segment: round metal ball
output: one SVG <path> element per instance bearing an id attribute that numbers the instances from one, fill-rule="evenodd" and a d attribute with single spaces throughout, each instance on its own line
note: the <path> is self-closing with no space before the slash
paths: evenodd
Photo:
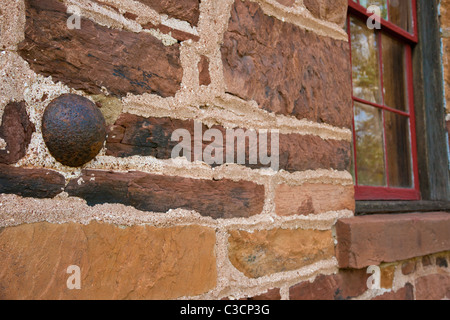
<path id="1" fill-rule="evenodd" d="M 42 123 L 42 132 L 44 140 L 50 152 L 55 159 L 66 166 L 75 167 L 81 166 L 92 160 L 99 152 L 102 148 L 106 137 L 106 125 L 104 117 L 95 104 L 85 97 L 73 94 L 64 94 L 54 100 L 49 104 L 44 112 Z"/>

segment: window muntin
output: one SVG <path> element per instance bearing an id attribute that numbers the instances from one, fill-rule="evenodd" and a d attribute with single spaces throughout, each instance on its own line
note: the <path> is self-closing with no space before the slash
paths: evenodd
<path id="1" fill-rule="evenodd" d="M 351 50 L 353 89 L 353 110 L 354 114 L 353 129 L 354 136 L 353 163 L 357 200 L 416 200 L 420 198 L 416 159 L 414 114 L 412 80 L 411 46 L 414 35 L 404 36 L 404 30 L 391 26 L 389 19 L 400 25 L 400 21 L 407 21 L 406 29 L 410 30 L 414 24 L 411 14 L 401 20 L 393 7 L 395 1 L 389 0 L 357 1 L 349 0 L 350 7 L 347 25 Z M 364 8 L 373 4 L 381 6 L 382 11 L 381 30 L 370 29 L 366 23 L 369 16 Z M 412 13 L 415 1 L 401 0 L 402 6 Z"/>

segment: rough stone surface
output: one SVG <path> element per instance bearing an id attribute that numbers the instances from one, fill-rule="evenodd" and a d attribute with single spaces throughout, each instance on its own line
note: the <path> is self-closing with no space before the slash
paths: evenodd
<path id="1" fill-rule="evenodd" d="M 23 2 L 19 1 L 1 1 L 0 4 L 0 50 L 17 50 L 17 45 L 23 38 L 23 27 L 25 20 L 23 13 Z"/>
<path id="2" fill-rule="evenodd" d="M 264 14 L 258 4 L 253 2 L 237 0 L 232 9 L 228 30 L 224 36 L 224 42 L 221 50 L 227 91 L 246 100 L 255 100 L 261 108 L 278 114 L 291 115 L 301 119 L 305 118 L 320 123 L 327 123 L 335 126 L 350 128 L 352 118 L 351 105 L 351 75 L 348 43 L 321 36 Z"/>
<path id="3" fill-rule="evenodd" d="M 86 91 L 91 94 L 101 94 L 103 86 L 112 94 L 116 96 L 124 96 L 128 93 L 136 94 L 153 93 L 164 97 L 173 96 L 180 87 L 181 79 L 183 73 L 180 60 L 179 43 L 172 46 L 164 46 L 162 42 L 151 35 L 146 33 L 136 33 L 108 28 L 95 23 L 87 19 L 81 18 L 81 29 L 70 30 L 66 24 L 69 15 L 65 6 L 57 0 L 40 1 L 36 0 L 26 0 L 27 14 L 25 40 L 19 44 L 19 53 L 30 65 L 34 71 L 45 76 L 51 76 L 55 82 L 60 81 L 73 88 Z"/>
<path id="4" fill-rule="evenodd" d="M 6 228 L 0 234 L 0 299 L 73 299 L 77 300 L 86 299 L 92 300 L 101 299 L 172 299 L 187 295 L 197 295 L 216 287 L 217 274 L 214 250 L 215 242 L 215 233 L 213 229 L 197 226 L 184 226 L 161 229 L 153 227 L 137 226 L 125 228 L 94 222 L 88 225 L 72 224 L 57 225 L 42 223 Z M 67 268 L 72 265 L 80 266 L 81 290 L 69 290 L 66 284 L 71 274 L 67 274 Z"/>
<path id="5" fill-rule="evenodd" d="M 266 292 L 262 294 L 244 299 L 245 300 L 261 301 L 266 300 L 273 301 L 277 300 L 281 300 L 280 288 L 275 288 L 273 289 L 271 289 Z"/>
<path id="6" fill-rule="evenodd" d="M 423 267 L 427 267 L 431 265 L 432 265 L 432 263 L 431 256 L 425 256 L 423 257 L 422 258 L 422 265 Z"/>
<path id="7" fill-rule="evenodd" d="M 347 13 L 348 0 L 304 0 L 303 2 L 306 7 L 315 17 L 335 23 L 343 27 L 345 21 Z"/>
<path id="8" fill-rule="evenodd" d="M 45 110 L 42 120 L 42 136 L 50 152 L 56 160 L 65 165 L 73 167 L 78 167 L 83 165 L 95 158 L 102 148 L 106 139 L 106 122 L 101 112 L 93 102 L 86 98 L 75 94 L 64 94 L 52 101 Z"/>
<path id="9" fill-rule="evenodd" d="M 194 122 L 165 118 L 145 118 L 125 113 L 121 115 L 114 125 L 109 127 L 107 143 L 107 155 L 119 157 L 128 157 L 136 155 L 145 156 L 152 156 L 162 159 L 170 159 L 173 148 L 177 145 L 179 141 L 171 141 L 172 133 L 178 129 L 184 129 L 190 133 L 192 145 L 192 152 L 191 159 L 196 159 L 193 148 L 195 139 Z M 293 134 L 279 134 L 279 168 L 291 172 L 308 170 L 325 169 L 348 170 L 351 157 L 350 142 L 335 140 L 324 140 L 317 136 Z M 249 160 L 248 140 L 245 155 L 245 165 L 252 168 L 263 168 L 272 166 L 263 164 L 258 156 L 258 164 L 251 164 Z M 221 132 L 224 140 L 223 163 L 226 163 L 226 128 L 219 126 L 213 126 L 212 129 L 216 129 Z M 202 152 L 211 142 L 203 140 L 202 145 Z M 237 142 L 235 148 L 234 164 L 237 162 Z M 269 150 L 271 145 L 270 134 L 268 134 L 267 143 Z M 203 135 L 208 128 L 203 124 L 202 129 Z M 248 134 L 248 129 L 243 131 Z"/>
<path id="10" fill-rule="evenodd" d="M 354 211 L 355 207 L 354 192 L 354 186 L 349 186 L 314 184 L 307 184 L 299 186 L 291 186 L 284 184 L 277 186 L 275 193 L 275 197 L 276 213 L 281 216 L 285 216 L 301 214 L 306 215 L 324 213 L 330 211 L 349 210 Z"/>
<path id="11" fill-rule="evenodd" d="M 199 84 L 207 86 L 207 85 L 211 84 L 211 79 L 209 70 L 210 62 L 208 58 L 202 54 L 201 59 L 198 65 L 199 73 Z"/>
<path id="12" fill-rule="evenodd" d="M 51 170 L 41 169 L 31 169 L 19 168 L 6 165 L 0 163 L 0 193 L 9 194 L 16 194 L 24 197 L 47 198 L 52 198 L 54 197 L 63 191 L 65 184 L 65 178 L 60 174 Z"/>
<path id="13" fill-rule="evenodd" d="M 413 259 L 413 261 L 408 261 L 402 264 L 402 274 L 407 275 L 412 274 L 416 269 L 416 263 Z"/>
<path id="14" fill-rule="evenodd" d="M 25 156 L 29 144 L 31 140 L 32 135 L 35 130 L 35 126 L 30 120 L 26 110 L 25 102 L 11 102 L 5 107 L 0 128 L 0 137 L 6 144 L 5 148 L 0 148 L 0 163 L 9 164 L 15 163 Z"/>
<path id="15" fill-rule="evenodd" d="M 198 23 L 200 14 L 200 0 L 185 0 L 181 1 L 177 0 L 136 0 L 147 5 L 159 13 L 166 14 L 171 17 L 186 21 L 195 27 Z"/>
<path id="16" fill-rule="evenodd" d="M 332 238 L 331 231 L 304 230 L 300 229 L 292 230 L 274 229 L 251 232 L 236 230 L 230 231 L 229 244 L 229 258 L 231 262 L 236 268 L 247 276 L 252 278 L 256 278 L 275 273 L 294 270 L 321 260 L 330 259 L 334 254 L 334 246 Z"/>
<path id="17" fill-rule="evenodd" d="M 244 181 L 236 182 L 224 179 L 219 181 L 194 179 L 171 176 L 155 175 L 139 172 L 118 173 L 102 171 L 84 170 L 81 177 L 71 180 L 65 189 L 69 195 L 84 198 L 89 205 L 109 203 L 118 203 L 134 207 L 143 211 L 166 212 L 172 209 L 180 208 L 197 211 L 202 215 L 217 218 L 224 218 L 247 217 L 261 213 L 264 205 L 264 186 Z"/>
<path id="18" fill-rule="evenodd" d="M 427 213 L 422 214 L 384 215 L 362 216 L 339 220 L 336 225 L 337 243 L 337 256 L 340 267 L 361 268 L 373 265 L 378 265 L 382 262 L 393 262 L 444 251 L 448 251 L 450 247 L 450 213 Z"/>
<path id="19" fill-rule="evenodd" d="M 450 299 L 450 274 L 434 274 L 426 276 L 420 278 L 415 281 L 415 296 L 416 300 L 433 300 Z"/>
<path id="20" fill-rule="evenodd" d="M 335 140 L 324 140 L 317 136 L 309 135 L 286 134 L 279 137 L 280 149 L 280 168 L 290 172 L 297 171 L 324 169 L 333 169 L 341 171 L 349 170 L 351 162 L 351 142 Z"/>
<path id="21" fill-rule="evenodd" d="M 382 295 L 374 298 L 373 300 L 390 300 L 394 301 L 398 300 L 402 301 L 407 300 L 414 300 L 414 288 L 412 284 L 408 283 L 404 287 L 396 291 L 389 292 Z"/>
<path id="22" fill-rule="evenodd" d="M 347 270 L 341 269 L 338 274 L 332 275 L 320 275 L 312 282 L 303 282 L 293 286 L 289 290 L 289 295 L 291 300 L 345 300 L 356 297 L 364 293 L 367 289 L 367 280 L 369 276 L 364 269 L 358 270 Z"/>

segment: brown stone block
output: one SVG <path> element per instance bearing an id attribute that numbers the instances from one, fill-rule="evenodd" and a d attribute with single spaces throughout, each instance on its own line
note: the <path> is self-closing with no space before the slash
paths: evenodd
<path id="1" fill-rule="evenodd" d="M 70 181 L 65 190 L 69 195 L 85 199 L 89 205 L 94 205 L 108 203 L 118 203 L 134 207 L 143 211 L 166 212 L 170 210 L 179 208 L 198 211 L 201 215 L 216 218 L 250 217 L 261 213 L 264 205 L 264 186 L 245 181 L 237 182 L 225 179 L 217 181 L 213 180 L 193 179 L 174 176 L 157 175 L 138 172 L 119 173 L 103 171 L 85 170 L 81 177 L 83 181 L 76 178 Z"/>
<path id="2" fill-rule="evenodd" d="M 283 22 L 273 17 L 266 15 L 256 2 L 236 0 L 232 9 L 228 27 L 221 50 L 227 92 L 246 100 L 255 100 L 261 108 L 278 114 L 295 116 L 299 119 L 306 119 L 320 123 L 325 123 L 340 127 L 350 128 L 352 119 L 351 76 L 349 46 L 347 42 L 321 36 L 289 23 Z M 340 0 L 336 8 L 344 8 Z"/>
<path id="3" fill-rule="evenodd" d="M 214 251 L 215 243 L 215 233 L 213 229 L 197 226 L 184 226 L 168 228 L 160 228 L 141 226 L 125 228 L 94 222 L 88 225 L 72 224 L 56 225 L 45 223 L 18 226 L 4 229 L 0 236 L 0 299 L 53 299 L 95 300 L 100 299 L 174 299 L 182 296 L 197 295 L 208 291 L 215 287 L 217 278 L 216 264 Z M 71 274 L 67 274 L 67 268 L 73 264 L 80 268 L 80 289 L 69 290 L 66 283 Z"/>
<path id="4" fill-rule="evenodd" d="M 317 136 L 309 135 L 287 134 L 285 135 L 281 134 L 279 138 L 280 150 L 280 168 L 290 172 L 298 171 L 324 169 L 333 169 L 341 171 L 350 170 L 351 158 L 351 143 L 346 141 L 334 140 L 324 140 Z"/>
<path id="5" fill-rule="evenodd" d="M 229 259 L 234 266 L 248 277 L 256 278 L 275 273 L 294 270 L 314 263 L 318 261 L 331 258 L 334 254 L 334 246 L 331 231 L 305 230 L 300 229 L 292 230 L 275 229 L 271 230 L 256 231 L 251 233 L 237 230 L 230 231 L 229 244 Z"/>
<path id="6" fill-rule="evenodd" d="M 416 270 L 416 261 L 414 260 L 410 260 L 412 261 L 408 261 L 402 264 L 402 274 L 404 275 L 408 275 L 412 273 Z"/>
<path id="7" fill-rule="evenodd" d="M 43 169 L 29 169 L 14 167 L 2 164 L 0 164 L 0 193 L 9 194 L 15 194 L 24 197 L 47 198 L 52 198 L 54 197 L 63 191 L 65 184 L 65 177 L 54 171 Z"/>
<path id="8" fill-rule="evenodd" d="M 85 91 L 91 94 L 101 94 L 103 86 L 113 95 L 122 97 L 130 93 L 134 94 L 153 93 L 163 97 L 174 96 L 180 86 L 183 72 L 180 60 L 180 45 L 165 46 L 161 41 L 149 34 L 113 29 L 97 24 L 88 19 L 81 18 L 80 29 L 69 29 L 66 22 L 70 16 L 65 5 L 56 0 L 39 1 L 35 0 L 26 0 L 26 23 L 25 40 L 19 44 L 19 53 L 30 65 L 34 71 L 45 76 L 51 76 L 55 82 L 60 81 L 72 88 Z"/>
<path id="9" fill-rule="evenodd" d="M 194 152 L 194 122 L 167 118 L 147 118 L 125 113 L 118 118 L 114 125 L 110 127 L 106 146 L 108 155 L 119 157 L 128 157 L 136 155 L 145 156 L 153 156 L 160 159 L 170 159 L 173 148 L 180 142 L 171 140 L 173 132 L 178 129 L 183 129 L 189 131 L 191 138 L 191 159 L 196 159 Z M 279 134 L 279 168 L 291 172 L 298 171 L 322 169 L 349 170 L 351 154 L 351 146 L 350 142 L 335 140 L 324 140 L 317 136 L 293 134 Z M 249 157 L 249 142 L 247 139 L 244 158 L 244 165 L 253 168 L 266 168 L 272 165 L 262 164 L 258 155 L 257 164 L 251 164 Z M 227 152 L 226 145 L 227 136 L 226 129 L 220 125 L 211 127 L 220 131 L 223 138 L 223 164 L 227 161 L 226 156 Z M 270 131 L 267 138 L 267 143 L 271 156 L 271 134 Z M 235 142 L 234 163 L 237 163 L 238 143 Z M 202 153 L 211 142 L 202 140 Z M 203 135 L 208 128 L 204 125 L 201 125 Z M 261 134 L 256 134 L 258 145 Z M 249 130 L 242 129 L 245 135 Z"/>
<path id="10" fill-rule="evenodd" d="M 177 0 L 136 0 L 142 3 L 147 5 L 156 11 L 161 14 L 166 14 L 171 17 L 175 18 L 189 22 L 192 26 L 197 26 L 199 20 L 200 12 L 200 0 L 185 0 L 181 1 Z"/>
<path id="11" fill-rule="evenodd" d="M 320 275 L 312 282 L 303 282 L 293 286 L 289 290 L 290 300 L 345 300 L 356 297 L 364 293 L 367 289 L 367 280 L 369 276 L 364 269 L 357 270 L 349 269 L 347 270 L 343 269 L 334 275 Z"/>
<path id="12" fill-rule="evenodd" d="M 25 102 L 12 102 L 6 105 L 3 113 L 2 122 L 0 128 L 0 138 L 3 139 L 6 144 L 5 148 L 0 150 L 0 163 L 9 164 L 15 163 L 25 156 L 29 144 L 31 140 L 32 135 L 35 130 L 35 126 L 30 120 L 26 110 Z"/>
<path id="13" fill-rule="evenodd" d="M 210 63 L 209 58 L 205 57 L 207 56 L 202 55 L 200 61 L 198 65 L 199 75 L 199 84 L 207 86 L 207 85 L 211 84 L 211 79 L 209 69 Z"/>
<path id="14" fill-rule="evenodd" d="M 450 213 L 425 213 L 423 214 L 382 215 L 362 216 L 339 220 L 336 225 L 337 243 L 337 256 L 340 267 L 361 268 L 371 265 L 378 265 L 382 262 L 393 262 L 410 259 L 430 254 L 450 250 Z"/>
<path id="15" fill-rule="evenodd" d="M 355 207 L 354 192 L 354 187 L 350 186 L 319 184 L 307 184 L 299 186 L 291 186 L 284 184 L 277 186 L 275 193 L 275 197 L 276 213 L 281 216 L 285 216 L 301 214 L 306 215 L 324 213 L 330 211 L 349 210 L 354 211 Z"/>

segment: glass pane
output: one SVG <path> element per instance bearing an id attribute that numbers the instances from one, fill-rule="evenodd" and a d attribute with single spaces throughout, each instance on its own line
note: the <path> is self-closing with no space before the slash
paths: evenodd
<path id="1" fill-rule="evenodd" d="M 403 111 L 408 111 L 407 90 L 407 76 L 405 62 L 405 50 L 404 45 L 400 42 L 387 35 L 382 34 L 382 50 L 383 72 L 383 85 L 385 104 L 386 106 Z"/>
<path id="2" fill-rule="evenodd" d="M 411 33 L 413 32 L 412 23 L 412 9 L 411 0 L 389 0 L 389 20 L 398 26 L 407 31 Z"/>
<path id="3" fill-rule="evenodd" d="M 368 186 L 386 186 L 385 162 L 383 128 L 383 118 L 381 109 L 376 108 L 355 102 L 354 113 L 355 111 L 356 157 L 356 167 L 358 178 L 358 184 Z"/>
<path id="4" fill-rule="evenodd" d="M 370 7 L 372 5 L 378 6 L 380 8 L 381 12 L 381 18 L 388 20 L 388 13 L 387 0 L 360 0 L 360 4 L 366 8 Z M 406 0 L 402 0 L 400 1 L 404 1 Z"/>
<path id="5" fill-rule="evenodd" d="M 386 149 L 388 161 L 389 185 L 393 187 L 411 188 L 413 186 L 412 175 L 412 163 L 411 150 L 410 135 L 409 118 L 407 117 L 390 112 L 385 111 Z"/>
<path id="6" fill-rule="evenodd" d="M 352 17 L 350 22 L 351 42 L 352 64 L 353 90 L 353 96 L 375 103 L 382 104 L 382 98 L 379 63 L 379 46 L 375 32 L 371 30 L 362 22 Z"/>

